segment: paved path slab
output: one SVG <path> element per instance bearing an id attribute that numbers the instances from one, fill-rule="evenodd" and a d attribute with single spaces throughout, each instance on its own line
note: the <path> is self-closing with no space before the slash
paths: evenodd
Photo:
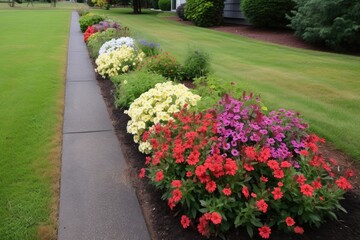
<path id="1" fill-rule="evenodd" d="M 127 166 L 112 125 L 98 86 L 95 77 L 78 24 L 78 16 L 75 11 L 72 16 L 68 54 L 68 69 L 66 85 L 65 108 L 64 116 L 62 162 L 59 217 L 58 240 L 146 240 L 150 238 L 136 195 L 127 176 Z"/>

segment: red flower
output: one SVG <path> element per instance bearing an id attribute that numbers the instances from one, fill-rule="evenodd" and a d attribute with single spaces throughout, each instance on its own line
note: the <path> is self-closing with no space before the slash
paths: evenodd
<path id="1" fill-rule="evenodd" d="M 266 239 L 270 237 L 271 232 L 271 228 L 267 226 L 263 225 L 265 226 L 263 226 L 259 228 L 258 227 L 259 234 L 261 237 Z"/>
<path id="2" fill-rule="evenodd" d="M 256 198 L 257 196 L 253 191 L 251 194 L 251 197 Z"/>
<path id="3" fill-rule="evenodd" d="M 283 197 L 283 193 L 281 192 L 281 188 L 275 187 L 273 191 L 272 192 L 274 199 L 275 200 L 281 199 Z"/>
<path id="4" fill-rule="evenodd" d="M 353 177 L 355 174 L 353 170 L 351 168 L 349 171 L 348 169 L 345 173 L 345 177 L 346 179 L 350 177 Z"/>
<path id="5" fill-rule="evenodd" d="M 256 201 L 256 207 L 261 211 L 264 213 L 265 213 L 267 212 L 268 204 L 262 199 L 258 201 Z"/>
<path id="6" fill-rule="evenodd" d="M 186 174 L 187 177 L 190 177 L 194 174 L 190 171 L 187 171 Z"/>
<path id="7" fill-rule="evenodd" d="M 181 180 L 173 180 L 171 184 L 172 184 L 172 186 L 176 188 L 180 188 L 182 185 L 182 184 Z"/>
<path id="8" fill-rule="evenodd" d="M 301 189 L 301 193 L 302 193 L 306 196 L 311 197 L 313 195 L 313 191 L 314 191 L 313 187 L 308 184 L 304 184 L 299 188 Z"/>
<path id="9" fill-rule="evenodd" d="M 308 156 L 309 152 L 308 154 L 308 151 L 303 149 L 303 150 L 300 151 L 300 155 L 307 156 Z"/>
<path id="10" fill-rule="evenodd" d="M 145 176 L 146 171 L 145 168 L 142 168 L 140 171 L 139 175 L 137 176 L 140 178 L 144 178 Z"/>
<path id="11" fill-rule="evenodd" d="M 214 181 L 210 181 L 206 183 L 206 185 L 205 189 L 210 193 L 214 192 L 216 188 L 216 183 Z"/>
<path id="12" fill-rule="evenodd" d="M 265 183 L 268 182 L 268 178 L 264 176 L 262 176 L 261 175 L 260 180 Z"/>
<path id="13" fill-rule="evenodd" d="M 352 189 L 352 185 L 348 182 L 346 178 L 342 177 L 339 178 L 339 179 L 335 181 L 336 185 L 341 189 L 344 190 L 348 190 Z"/>
<path id="14" fill-rule="evenodd" d="M 267 164 L 268 165 L 270 169 L 274 170 L 279 169 L 279 163 L 275 160 L 269 160 Z"/>
<path id="15" fill-rule="evenodd" d="M 181 220 L 182 227 L 185 229 L 190 226 L 191 221 L 186 215 L 182 215 Z"/>
<path id="16" fill-rule="evenodd" d="M 164 177 L 163 171 L 159 171 L 156 173 L 155 180 L 156 181 L 158 182 L 161 181 Z"/>
<path id="17" fill-rule="evenodd" d="M 271 154 L 270 148 L 263 148 L 261 151 L 257 160 L 260 162 L 263 162 L 264 163 L 270 158 Z"/>
<path id="18" fill-rule="evenodd" d="M 254 169 L 254 167 L 250 164 L 246 163 L 245 165 L 244 163 L 244 169 L 247 171 L 253 171 Z"/>
<path id="19" fill-rule="evenodd" d="M 305 175 L 298 175 L 294 178 L 296 178 L 296 182 L 300 184 L 301 185 L 305 184 L 306 179 L 307 180 L 304 176 Z"/>
<path id="20" fill-rule="evenodd" d="M 282 187 L 283 185 L 283 183 L 281 182 L 279 182 L 277 183 L 278 187 Z"/>
<path id="21" fill-rule="evenodd" d="M 303 234 L 304 233 L 304 229 L 301 227 L 297 226 L 294 228 L 294 232 L 299 234 Z"/>
<path id="22" fill-rule="evenodd" d="M 318 179 L 312 182 L 312 187 L 315 189 L 319 189 L 323 186 L 322 185 L 320 181 L 320 179 Z"/>
<path id="23" fill-rule="evenodd" d="M 290 217 L 287 217 L 285 220 L 285 221 L 288 227 L 289 226 L 290 227 L 294 225 L 295 223 L 294 219 Z"/>
<path id="24" fill-rule="evenodd" d="M 199 232 L 200 233 L 204 236 L 209 236 L 210 234 L 208 226 L 208 222 L 205 217 L 206 216 L 203 216 L 199 218 L 199 223 L 197 227 L 197 228 Z"/>
<path id="25" fill-rule="evenodd" d="M 188 160 L 186 160 L 189 165 L 196 165 L 199 161 L 200 154 L 197 148 L 198 147 L 194 147 L 194 149 L 190 154 L 187 159 Z"/>
<path id="26" fill-rule="evenodd" d="M 251 160 L 255 160 L 256 158 L 256 152 L 254 147 L 246 147 L 245 149 L 245 153 L 247 157 Z"/>
<path id="27" fill-rule="evenodd" d="M 273 174 L 275 178 L 276 178 L 280 179 L 284 177 L 284 173 L 283 170 L 279 169 L 275 169 L 277 170 L 274 170 Z"/>
<path id="28" fill-rule="evenodd" d="M 237 162 L 229 158 L 227 158 L 224 165 L 225 173 L 226 175 L 230 175 L 233 176 L 237 173 L 235 172 L 239 169 L 238 168 L 236 163 Z"/>
<path id="29" fill-rule="evenodd" d="M 182 193 L 179 189 L 175 189 L 172 193 L 172 197 L 175 203 L 176 202 L 177 202 L 181 200 L 182 198 Z"/>
<path id="30" fill-rule="evenodd" d="M 196 167 L 195 174 L 197 177 L 201 177 L 201 176 L 205 175 L 206 171 L 206 167 L 202 165 L 200 165 Z"/>
<path id="31" fill-rule="evenodd" d="M 145 164 L 148 165 L 151 161 L 151 157 L 148 156 L 145 158 L 146 160 Z"/>
<path id="32" fill-rule="evenodd" d="M 243 195 L 247 198 L 249 198 L 249 192 L 248 187 L 244 186 L 242 190 Z"/>
<path id="33" fill-rule="evenodd" d="M 232 194 L 231 188 L 224 188 L 222 191 L 224 195 L 229 196 Z"/>
<path id="34" fill-rule="evenodd" d="M 211 220 L 213 223 L 213 224 L 217 225 L 215 224 L 220 224 L 222 220 L 222 218 L 220 214 L 216 212 L 213 212 L 211 215 Z"/>
<path id="35" fill-rule="evenodd" d="M 280 166 L 283 168 L 290 168 L 292 166 L 288 161 L 284 161 L 282 162 L 281 162 Z"/>
<path id="36" fill-rule="evenodd" d="M 171 210 L 172 210 L 175 206 L 176 205 L 174 199 L 172 198 L 171 197 L 168 201 L 168 205 Z"/>

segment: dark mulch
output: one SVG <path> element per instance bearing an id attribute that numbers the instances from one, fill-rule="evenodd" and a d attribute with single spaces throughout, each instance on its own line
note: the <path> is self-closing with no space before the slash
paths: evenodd
<path id="1" fill-rule="evenodd" d="M 191 229 L 183 230 L 180 223 L 180 217 L 176 211 L 170 211 L 166 202 L 161 200 L 161 193 L 151 186 L 146 179 L 143 180 L 137 179 L 138 170 L 144 166 L 145 156 L 137 150 L 138 145 L 134 143 L 131 135 L 126 132 L 126 126 L 129 118 L 122 110 L 114 108 L 113 87 L 112 82 L 98 77 L 98 82 L 101 88 L 101 91 L 105 101 L 123 152 L 130 167 L 129 175 L 136 192 L 140 204 L 152 239 L 157 240 L 181 240 L 206 239 L 199 235 L 195 229 Z M 360 239 L 360 222 L 357 220 L 360 219 L 360 195 L 358 189 L 345 194 L 346 199 L 342 201 L 342 205 L 348 210 L 349 214 L 339 213 L 339 220 L 326 223 L 319 229 L 312 229 L 306 226 L 304 236 L 287 235 L 274 230 L 270 239 L 279 239 L 286 240 L 297 239 L 312 240 L 316 239 L 325 240 L 333 240 Z M 226 238 L 230 240 L 249 239 L 249 238 L 244 230 L 233 230 Z M 341 154 L 325 146 L 330 153 L 337 155 Z"/>

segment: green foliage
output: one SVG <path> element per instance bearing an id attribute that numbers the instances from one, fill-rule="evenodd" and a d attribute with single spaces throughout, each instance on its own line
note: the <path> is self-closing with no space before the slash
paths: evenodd
<path id="1" fill-rule="evenodd" d="M 116 86 L 115 105 L 118 108 L 123 108 L 128 109 L 131 103 L 136 99 L 143 93 L 154 87 L 158 83 L 162 83 L 168 81 L 163 76 L 143 70 L 139 70 L 141 71 L 137 71 L 116 76 L 112 77 L 111 80 Z"/>
<path id="2" fill-rule="evenodd" d="M 144 40 L 141 40 L 137 41 L 137 46 L 144 52 L 146 56 L 155 56 L 159 54 L 161 50 L 160 47 L 160 45 L 156 43 Z"/>
<path id="3" fill-rule="evenodd" d="M 298 8 L 293 13 L 290 26 L 295 30 L 295 35 L 308 42 L 324 44 L 333 49 L 338 51 L 359 49 L 360 45 L 360 0 L 329 0 L 325 1 L 319 0 L 295 0 Z"/>
<path id="4" fill-rule="evenodd" d="M 101 46 L 106 42 L 114 38 L 117 39 L 117 38 L 130 36 L 130 33 L 128 28 L 126 27 L 122 27 L 124 28 L 118 29 L 110 28 L 100 33 L 96 33 L 90 36 L 87 41 L 87 45 L 89 50 L 90 56 L 95 59 L 98 57 Z"/>
<path id="5" fill-rule="evenodd" d="M 209 76 L 207 77 L 201 77 L 194 79 L 194 83 L 197 87 L 192 91 L 196 94 L 200 95 L 201 99 L 198 103 L 194 108 L 194 110 L 199 111 L 203 111 L 213 107 L 214 105 L 218 103 L 221 98 L 226 94 L 229 93 L 233 96 L 238 98 L 242 95 L 243 89 L 240 88 L 240 85 L 233 82 L 228 82 L 214 76 Z"/>
<path id="6" fill-rule="evenodd" d="M 172 80 L 179 79 L 181 74 L 180 73 L 181 66 L 177 61 L 175 57 L 171 57 L 167 52 L 152 57 L 145 63 L 145 67 L 148 71 L 156 73 L 161 75 L 167 78 Z"/>
<path id="7" fill-rule="evenodd" d="M 195 25 L 203 27 L 207 27 L 219 25 L 222 21 L 223 17 L 224 1 L 222 0 L 187 0 L 185 8 L 185 17 L 194 23 Z"/>
<path id="8" fill-rule="evenodd" d="M 103 17 L 99 15 L 88 14 L 83 16 L 79 18 L 80 28 L 83 33 L 84 32 L 85 32 L 88 26 L 91 26 L 100 22 L 104 20 L 104 17 Z"/>
<path id="9" fill-rule="evenodd" d="M 151 0 L 151 4 L 152 8 L 157 9 L 159 9 L 158 1 L 159 2 L 158 0 Z"/>
<path id="10" fill-rule="evenodd" d="M 182 79 L 187 80 L 192 80 L 195 78 L 205 76 L 209 73 L 210 69 L 209 58 L 209 56 L 205 51 L 197 49 L 199 50 L 189 50 L 184 63 L 182 70 Z"/>
<path id="11" fill-rule="evenodd" d="M 159 0 L 158 3 L 159 8 L 163 11 L 170 11 L 171 9 L 171 0 Z"/>
<path id="12" fill-rule="evenodd" d="M 245 16 L 247 21 L 256 26 L 263 27 L 286 27 L 289 21 L 286 17 L 286 13 L 287 14 L 291 13 L 289 12 L 294 9 L 295 4 L 293 0 L 243 0 L 241 3 L 241 8 Z"/>
<path id="13" fill-rule="evenodd" d="M 94 7 L 95 5 L 91 0 L 87 0 L 87 5 L 90 7 Z"/>
<path id="14" fill-rule="evenodd" d="M 185 17 L 185 9 L 186 3 L 182 3 L 184 4 L 179 5 L 176 10 L 178 17 L 185 21 L 189 20 Z"/>
<path id="15" fill-rule="evenodd" d="M 80 7 L 77 9 L 77 13 L 78 11 L 79 16 L 83 16 L 88 14 L 89 13 L 89 9 L 86 7 L 82 7 L 84 6 Z"/>

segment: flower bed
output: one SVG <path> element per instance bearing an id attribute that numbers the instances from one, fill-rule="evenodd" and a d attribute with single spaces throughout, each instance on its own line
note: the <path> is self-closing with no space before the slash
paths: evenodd
<path id="1" fill-rule="evenodd" d="M 192 93 L 184 86 L 167 82 L 157 84 L 132 102 L 127 113 L 131 118 L 127 125 L 128 132 L 134 135 L 134 141 L 139 143 L 139 150 L 147 154 L 145 165 L 139 172 L 139 178 L 148 177 L 150 182 L 162 192 L 169 208 L 181 214 L 180 223 L 183 228 L 195 228 L 204 237 L 217 236 L 224 237 L 228 231 L 240 227 L 244 228 L 251 237 L 258 235 L 264 238 L 269 238 L 275 229 L 294 234 L 303 234 L 305 225 L 318 226 L 327 218 L 336 219 L 335 210 L 344 210 L 339 203 L 345 192 L 353 188 L 348 180 L 353 175 L 353 171 L 349 171 L 343 176 L 336 176 L 332 169 L 336 164 L 335 159 L 325 159 L 319 149 L 318 144 L 324 140 L 308 132 L 308 127 L 295 112 L 282 109 L 268 112 L 258 99 L 251 95 L 236 99 L 226 94 L 215 107 L 209 106 L 207 111 L 200 112 L 193 108 L 192 112 L 188 107 L 195 106 L 200 99 L 198 95 Z M 104 44 L 100 54 L 96 61 L 98 74 L 105 78 L 141 68 L 136 68 L 145 56 L 132 42 L 115 39 Z M 165 54 L 158 56 L 154 50 L 150 62 L 144 69 L 157 72 L 170 69 L 171 76 L 181 76 L 180 67 L 172 68 L 175 62 Z"/>

